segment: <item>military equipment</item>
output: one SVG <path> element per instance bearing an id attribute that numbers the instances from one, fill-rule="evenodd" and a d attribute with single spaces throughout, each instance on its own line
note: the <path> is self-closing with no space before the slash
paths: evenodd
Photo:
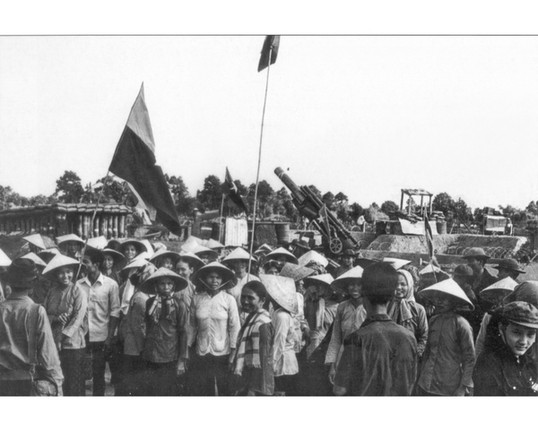
<path id="1" fill-rule="evenodd" d="M 331 253 L 336 255 L 340 255 L 344 249 L 348 249 L 353 248 L 358 249 L 360 246 L 358 241 L 353 237 L 351 233 L 326 206 L 324 202 L 307 186 L 299 186 L 286 174 L 282 168 L 277 167 L 274 171 L 290 191 L 293 202 L 302 216 L 306 217 L 311 223 L 322 235 L 325 248 Z"/>

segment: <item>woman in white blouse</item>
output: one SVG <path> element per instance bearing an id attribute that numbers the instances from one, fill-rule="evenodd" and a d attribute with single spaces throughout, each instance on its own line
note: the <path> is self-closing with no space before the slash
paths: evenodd
<path id="1" fill-rule="evenodd" d="M 275 395 L 297 395 L 297 383 L 296 376 L 299 371 L 298 363 L 295 352 L 295 347 L 297 340 L 297 333 L 294 318 L 298 311 L 298 303 L 294 280 L 290 278 L 273 275 L 260 275 L 261 281 L 264 285 L 270 298 L 273 309 L 272 316 L 272 322 L 275 330 L 274 337 L 273 356 L 275 383 Z"/>
<path id="2" fill-rule="evenodd" d="M 192 395 L 201 396 L 219 395 L 220 396 L 233 394 L 230 389 L 229 372 L 240 328 L 239 313 L 235 299 L 223 289 L 233 279 L 234 275 L 232 271 L 219 263 L 213 262 L 199 269 L 193 276 L 193 283 L 198 287 L 198 291 L 193 297 L 191 304 L 190 319 L 191 331 L 190 339 L 192 353 L 189 372 L 190 374 L 189 383 Z"/>

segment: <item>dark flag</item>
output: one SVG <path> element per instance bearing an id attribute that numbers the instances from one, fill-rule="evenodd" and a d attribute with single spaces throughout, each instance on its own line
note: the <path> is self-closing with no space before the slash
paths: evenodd
<path id="1" fill-rule="evenodd" d="M 231 200 L 241 209 L 246 213 L 248 213 L 247 205 L 243 198 L 239 193 L 238 189 L 231 176 L 227 167 L 226 166 L 225 180 L 223 186 L 223 192 L 228 195 Z"/>
<path id="2" fill-rule="evenodd" d="M 426 242 L 428 249 L 428 253 L 430 261 L 434 258 L 434 250 L 433 237 L 433 233 L 430 225 L 428 216 L 426 212 L 425 211 L 424 216 L 425 236 Z"/>
<path id="3" fill-rule="evenodd" d="M 181 232 L 178 218 L 170 191 L 161 168 L 157 165 L 154 152 L 155 146 L 153 135 L 148 112 L 144 98 L 144 89 L 143 84 L 132 108 L 127 122 L 117 146 L 109 168 L 110 172 L 129 183 L 150 210 L 154 208 L 158 220 L 172 232 L 179 235 Z"/>
<path id="4" fill-rule="evenodd" d="M 330 225 L 329 218 L 326 205 L 324 203 L 321 209 L 320 208 L 319 216 L 317 220 L 321 226 L 325 229 L 328 236 L 331 236 L 331 230 Z"/>
<path id="5" fill-rule="evenodd" d="M 258 66 L 258 72 L 262 71 L 269 66 L 275 63 L 277 58 L 280 40 L 280 36 L 271 35 L 266 37 L 262 49 L 260 58 Z M 269 63 L 269 57 L 270 59 L 270 64 Z"/>

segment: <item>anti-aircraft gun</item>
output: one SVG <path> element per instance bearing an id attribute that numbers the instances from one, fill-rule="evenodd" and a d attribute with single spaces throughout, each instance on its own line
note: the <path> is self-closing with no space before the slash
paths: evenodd
<path id="1" fill-rule="evenodd" d="M 301 215 L 307 218 L 315 228 L 319 231 L 323 238 L 323 242 L 328 251 L 336 255 L 340 255 L 345 248 L 357 249 L 360 247 L 359 243 L 331 211 L 329 211 L 323 201 L 307 186 L 297 186 L 293 180 L 286 174 L 282 168 L 278 167 L 273 171 L 291 192 L 292 201 L 299 211 Z"/>

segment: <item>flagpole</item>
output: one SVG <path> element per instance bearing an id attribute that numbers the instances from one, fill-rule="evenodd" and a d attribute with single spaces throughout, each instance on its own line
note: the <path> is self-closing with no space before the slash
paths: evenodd
<path id="1" fill-rule="evenodd" d="M 219 235 L 218 239 L 220 243 L 222 243 L 221 239 L 222 233 L 222 223 L 223 211 L 225 195 L 226 194 L 222 193 L 221 204 L 220 208 L 219 225 Z"/>
<path id="2" fill-rule="evenodd" d="M 271 60 L 273 49 L 272 44 L 269 51 L 269 57 L 268 61 L 267 70 L 266 82 L 262 115 L 260 136 L 258 157 L 258 161 L 256 178 L 254 200 L 253 211 L 252 232 L 250 245 L 250 249 L 249 253 L 250 255 L 247 274 L 247 283 L 250 279 L 250 275 L 252 259 L 254 240 L 255 235 L 256 213 L 256 207 L 259 181 L 259 177 L 261 162 L 262 147 L 263 137 L 264 121 L 266 106 L 269 80 Z"/>

